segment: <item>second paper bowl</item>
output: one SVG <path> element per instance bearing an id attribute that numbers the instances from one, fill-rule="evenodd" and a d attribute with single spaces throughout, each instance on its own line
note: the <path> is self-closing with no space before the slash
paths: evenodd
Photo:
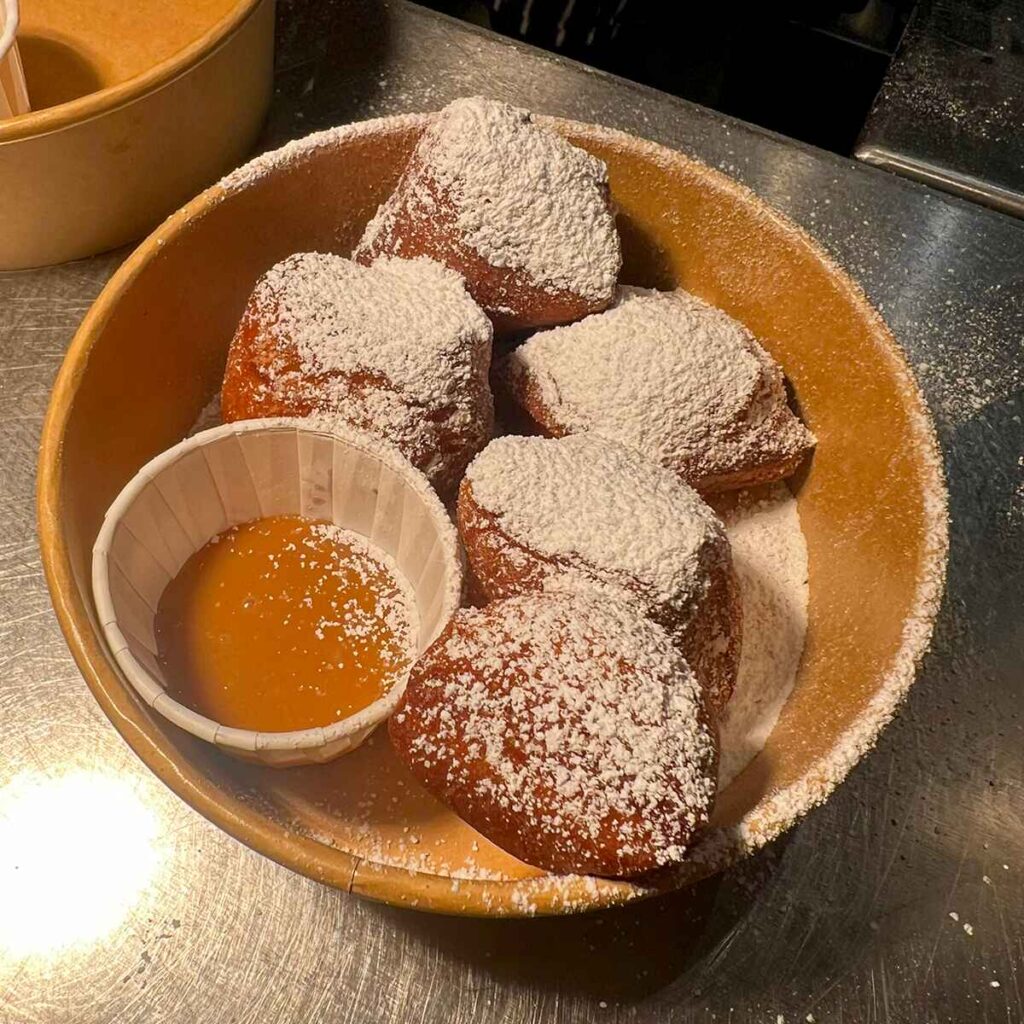
<path id="1" fill-rule="evenodd" d="M 288 732 L 264 732 L 227 727 L 193 711 L 168 695 L 154 633 L 154 619 L 160 596 L 191 554 L 228 528 L 263 517 L 290 514 L 331 522 L 360 534 L 392 556 L 415 593 L 420 623 L 417 654 L 433 641 L 458 606 L 463 580 L 461 553 L 452 521 L 424 476 L 393 448 L 362 433 L 334 426 L 319 428 L 307 420 L 275 419 L 231 423 L 194 435 L 153 459 L 129 482 L 108 510 L 93 550 L 92 583 L 102 631 L 118 666 L 144 702 L 179 727 L 235 755 L 278 767 L 327 761 L 357 747 L 391 713 L 404 691 L 405 677 L 364 710 L 327 726 Z"/>

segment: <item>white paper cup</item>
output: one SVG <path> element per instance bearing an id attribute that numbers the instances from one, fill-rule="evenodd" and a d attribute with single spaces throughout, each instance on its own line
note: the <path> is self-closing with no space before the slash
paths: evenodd
<path id="1" fill-rule="evenodd" d="M 155 613 L 161 594 L 188 558 L 214 536 L 238 524 L 269 516 L 291 514 L 329 521 L 363 535 L 394 558 L 415 593 L 419 617 L 418 653 L 434 640 L 459 605 L 463 581 L 463 561 L 455 527 L 426 478 L 390 445 L 346 427 L 320 427 L 305 419 L 266 419 L 231 423 L 196 434 L 148 462 L 126 486 L 108 510 L 93 549 L 93 593 L 101 628 L 120 669 L 145 703 L 179 727 L 238 756 L 276 766 L 323 762 L 355 748 L 392 712 L 406 686 L 405 676 L 369 707 L 332 725 L 298 731 L 264 732 L 226 727 L 173 700 L 167 693 L 154 637 Z"/>
<path id="2" fill-rule="evenodd" d="M 19 23 L 19 9 L 18 0 L 0 0 L 0 120 L 28 112 L 30 108 L 27 87 L 16 41 L 16 35 Z"/>

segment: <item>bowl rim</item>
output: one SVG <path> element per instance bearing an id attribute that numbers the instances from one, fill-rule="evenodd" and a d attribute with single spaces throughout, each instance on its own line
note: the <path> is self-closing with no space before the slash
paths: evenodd
<path id="1" fill-rule="evenodd" d="M 587 879 L 578 901 L 566 900 L 561 890 L 544 888 L 545 877 L 514 880 L 460 879 L 457 887 L 448 876 L 411 872 L 407 867 L 373 862 L 285 828 L 234 794 L 227 793 L 184 757 L 174 757 L 143 723 L 91 622 L 75 578 L 61 522 L 62 482 L 61 455 L 63 429 L 94 340 L 111 317 L 121 295 L 159 252 L 166 238 L 183 231 L 231 192 L 247 187 L 251 178 L 369 132 L 399 132 L 426 125 L 429 115 L 399 114 L 327 129 L 260 156 L 194 198 L 154 230 L 117 269 L 86 314 L 69 347 L 54 384 L 41 438 L 37 492 L 37 511 L 43 567 L 58 620 L 73 656 L 100 706 L 147 766 L 186 802 L 238 840 L 301 874 L 350 892 L 392 904 L 457 915 L 510 917 L 565 914 L 623 904 L 708 876 L 772 841 L 828 797 L 875 741 L 908 692 L 928 645 L 944 590 L 948 537 L 947 496 L 941 453 L 931 415 L 899 344 L 865 293 L 827 251 L 802 228 L 746 186 L 689 155 L 616 129 L 548 116 L 537 119 L 580 142 L 613 143 L 660 164 L 694 170 L 739 201 L 752 206 L 828 268 L 833 279 L 872 324 L 872 337 L 902 385 L 913 424 L 926 486 L 923 515 L 927 538 L 914 604 L 904 623 L 903 642 L 873 697 L 838 740 L 794 784 L 764 799 L 734 827 L 709 831 L 675 878 L 647 887 L 620 881 Z"/>
<path id="2" fill-rule="evenodd" d="M 53 106 L 34 110 L 0 121 L 0 146 L 51 133 L 89 121 L 136 100 L 163 86 L 201 62 L 237 31 L 262 3 L 275 0 L 236 0 L 231 9 L 189 44 L 140 73 L 126 80 Z"/>
<path id="3" fill-rule="evenodd" d="M 147 705 L 180 728 L 201 739 L 228 750 L 248 752 L 311 751 L 374 728 L 388 717 L 403 695 L 412 665 L 382 696 L 364 708 L 329 725 L 296 730 L 256 730 L 226 726 L 173 699 L 145 667 L 133 655 L 119 627 L 110 591 L 108 560 L 116 529 L 146 486 L 191 452 L 241 433 L 266 435 L 283 431 L 319 435 L 358 449 L 400 473 L 419 491 L 438 525 L 444 524 L 454 538 L 454 527 L 433 490 L 423 486 L 427 480 L 402 456 L 354 430 L 321 428 L 312 420 L 290 417 L 274 417 L 225 423 L 191 435 L 150 459 L 125 485 L 109 507 L 93 546 L 91 584 L 99 624 L 114 658 L 131 685 Z M 457 544 L 453 542 L 448 553 L 448 571 L 458 585 L 446 588 L 441 615 L 442 623 L 447 622 L 457 607 L 463 579 Z"/>

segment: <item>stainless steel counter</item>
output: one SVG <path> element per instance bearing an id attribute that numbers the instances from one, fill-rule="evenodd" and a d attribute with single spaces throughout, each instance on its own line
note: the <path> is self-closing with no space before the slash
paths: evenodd
<path id="1" fill-rule="evenodd" d="M 988 0 L 964 4 L 963 0 L 920 0 L 861 133 L 854 155 L 860 160 L 1024 218 L 1024 1 L 1018 0 Z"/>
<path id="2" fill-rule="evenodd" d="M 267 135 L 274 142 L 329 124 L 390 112 L 436 107 L 460 93 L 485 92 L 545 111 L 613 125 L 685 150 L 738 177 L 815 234 L 878 303 L 918 371 L 939 427 L 952 493 L 952 553 L 949 590 L 932 652 L 900 718 L 832 800 L 754 862 L 678 896 L 619 912 L 575 920 L 495 922 L 433 918 L 361 902 L 289 873 L 218 832 L 148 774 L 98 710 L 65 649 L 49 606 L 36 547 L 32 498 L 38 434 L 52 379 L 76 325 L 123 253 L 49 270 L 0 277 L 0 1023 L 374 1022 L 832 1022 L 1024 1022 L 1024 466 L 1024 359 L 1024 223 L 866 167 L 780 139 L 670 98 L 504 42 L 412 7 L 352 3 L 283 10 L 279 89 Z"/>

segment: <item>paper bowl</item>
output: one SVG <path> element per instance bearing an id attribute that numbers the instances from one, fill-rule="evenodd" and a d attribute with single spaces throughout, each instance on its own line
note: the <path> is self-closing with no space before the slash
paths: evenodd
<path id="1" fill-rule="evenodd" d="M 569 913 L 647 896 L 659 886 L 591 879 L 553 879 L 501 853 L 416 786 L 380 732 L 336 763 L 278 773 L 227 758 L 172 728 L 136 698 L 103 638 L 89 584 L 90 553 L 107 506 L 143 463 L 184 435 L 220 384 L 228 344 L 256 280 L 272 264 L 299 249 L 349 253 L 376 207 L 391 191 L 427 119 L 409 116 L 345 126 L 269 154 L 194 200 L 137 250 L 110 281 L 73 340 L 53 392 L 40 455 L 39 510 L 43 561 L 63 631 L 97 700 L 146 763 L 186 800 L 243 842 L 318 880 L 390 903 L 452 913 L 498 915 Z M 714 821 L 684 870 L 659 884 L 676 887 L 717 871 L 783 833 L 830 793 L 873 743 L 911 685 L 942 594 L 946 548 L 945 491 L 933 427 L 905 360 L 886 325 L 855 283 L 804 232 L 734 181 L 680 153 L 604 128 L 552 120 L 557 129 L 607 162 L 624 244 L 626 282 L 661 287 L 682 285 L 748 324 L 788 372 L 803 414 L 820 443 L 794 484 L 809 556 L 808 634 L 795 686 L 763 751 L 719 795 Z M 412 858 L 395 854 L 414 832 L 420 841 Z M 372 796 L 377 800 L 369 827 L 360 807 Z"/>
<path id="2" fill-rule="evenodd" d="M 129 0 L 22 0 L 18 45 L 32 109 L 0 122 L 0 271 L 39 266 L 88 256 L 141 237 L 172 210 L 242 160 L 256 140 L 272 95 L 274 0 Z"/>
<path id="3" fill-rule="evenodd" d="M 193 711 L 167 695 L 154 634 L 154 619 L 160 596 L 191 554 L 228 528 L 268 516 L 292 514 L 328 521 L 362 535 L 391 556 L 413 589 L 419 615 L 418 652 L 434 640 L 459 604 L 464 576 L 455 527 L 427 481 L 401 454 L 375 439 L 344 428 L 320 430 L 303 420 L 273 419 L 232 423 L 197 434 L 151 460 L 131 480 L 109 508 L 93 549 L 92 586 L 99 624 L 114 659 L 141 699 L 174 725 L 236 756 L 278 767 L 325 762 L 356 748 L 393 710 L 405 689 L 407 674 L 370 706 L 329 726 L 278 733 L 229 728 Z"/>

